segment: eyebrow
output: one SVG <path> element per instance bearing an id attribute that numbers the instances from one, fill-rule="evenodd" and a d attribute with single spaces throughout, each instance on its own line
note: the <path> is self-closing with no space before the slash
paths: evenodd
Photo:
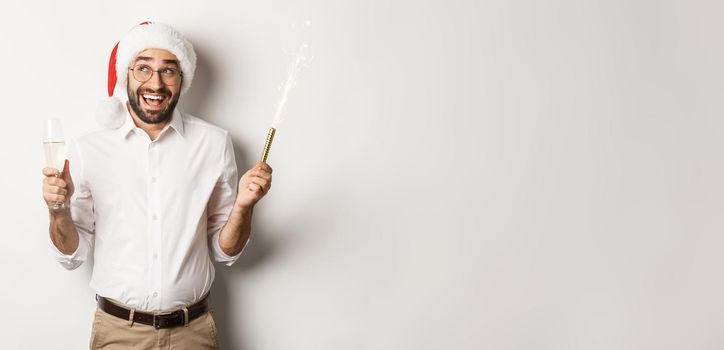
<path id="1" fill-rule="evenodd" d="M 177 66 L 178 68 L 179 64 L 177 60 L 169 59 L 164 59 L 161 61 L 167 64 L 172 64 Z M 153 61 L 153 58 L 145 56 L 140 56 L 136 58 L 135 62 L 142 61 Z"/>

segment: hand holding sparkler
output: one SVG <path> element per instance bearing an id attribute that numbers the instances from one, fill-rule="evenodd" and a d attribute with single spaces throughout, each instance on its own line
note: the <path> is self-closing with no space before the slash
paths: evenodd
<path id="1" fill-rule="evenodd" d="M 254 167 L 243 174 L 239 182 L 239 189 L 235 204 L 240 208 L 251 208 L 263 197 L 267 194 L 271 187 L 272 175 L 272 169 L 266 162 L 259 162 Z"/>

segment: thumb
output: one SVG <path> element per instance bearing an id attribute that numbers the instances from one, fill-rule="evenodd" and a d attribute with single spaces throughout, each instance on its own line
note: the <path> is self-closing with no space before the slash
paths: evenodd
<path id="1" fill-rule="evenodd" d="M 72 180 L 70 172 L 70 169 L 69 160 L 66 159 L 64 165 L 63 171 L 62 172 L 62 176 L 63 180 L 71 186 L 72 186 Z"/>
<path id="2" fill-rule="evenodd" d="M 71 200 L 70 199 L 74 192 L 74 185 L 71 177 L 69 160 L 66 159 L 65 161 L 63 170 L 62 175 L 63 180 L 65 181 L 67 186 L 66 188 L 68 192 L 67 193 L 67 200 Z"/>

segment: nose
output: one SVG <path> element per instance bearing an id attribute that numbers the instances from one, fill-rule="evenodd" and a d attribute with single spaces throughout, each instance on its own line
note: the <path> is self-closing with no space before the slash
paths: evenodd
<path id="1" fill-rule="evenodd" d="M 151 76 L 149 80 L 144 83 L 145 86 L 154 89 L 160 88 L 165 86 L 165 85 L 162 80 L 161 77 L 160 73 L 156 71 L 153 71 Z"/>

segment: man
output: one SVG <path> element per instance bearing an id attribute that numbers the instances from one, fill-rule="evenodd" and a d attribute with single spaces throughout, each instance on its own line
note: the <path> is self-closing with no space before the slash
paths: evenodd
<path id="1" fill-rule="evenodd" d="M 218 347 L 215 323 L 207 305 L 207 297 L 214 278 L 214 268 L 210 259 L 230 265 L 236 260 L 249 239 L 253 207 L 270 190 L 272 169 L 262 161 L 245 173 L 237 184 L 237 172 L 231 139 L 227 131 L 175 109 L 180 97 L 189 89 L 194 73 L 196 58 L 192 45 L 175 30 L 167 25 L 147 22 L 133 28 L 114 49 L 109 66 L 109 101 L 100 111 L 99 119 L 106 127 L 78 137 L 70 146 L 63 172 L 50 168 L 44 168 L 43 196 L 48 205 L 63 203 L 65 208 L 50 210 L 50 238 L 59 262 L 69 270 L 76 269 L 94 253 L 94 265 L 90 285 L 96 291 L 98 303 L 90 344 L 92 349 L 214 349 Z"/>

